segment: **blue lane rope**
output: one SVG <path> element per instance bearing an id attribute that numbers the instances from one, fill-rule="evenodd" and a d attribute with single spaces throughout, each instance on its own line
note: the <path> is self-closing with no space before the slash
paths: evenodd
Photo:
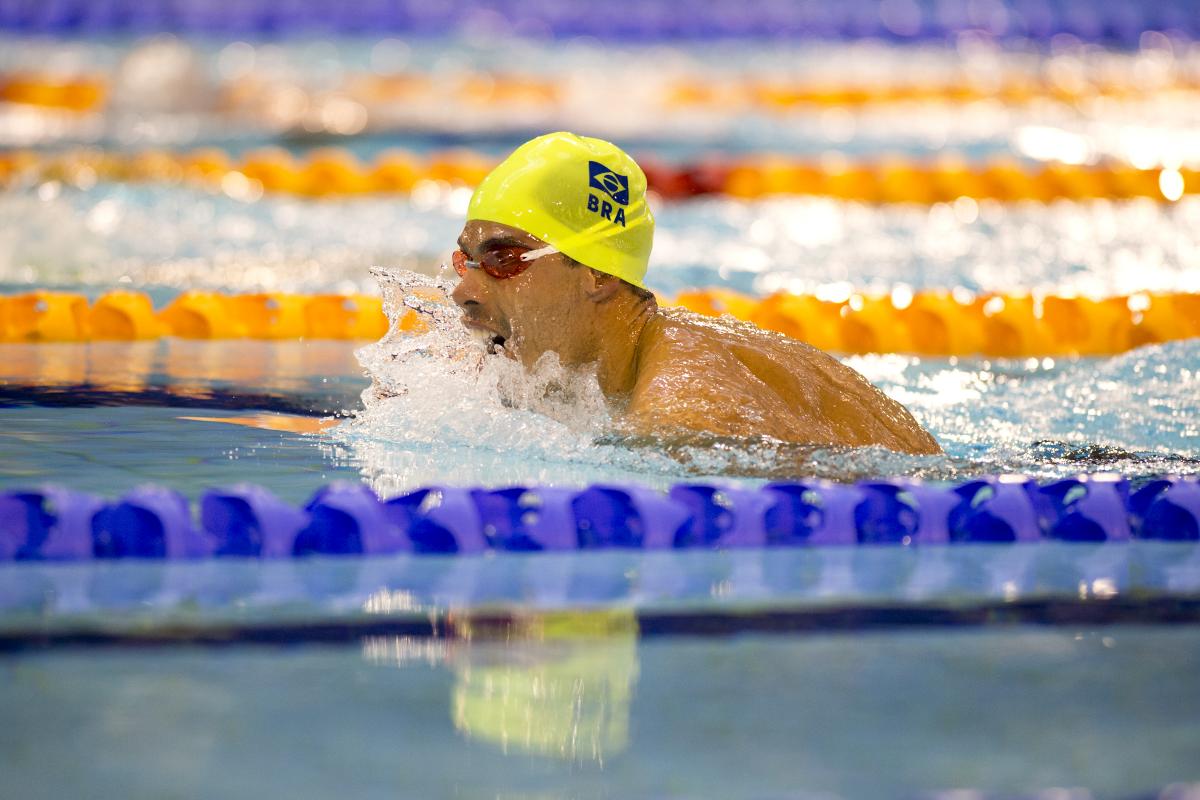
<path id="1" fill-rule="evenodd" d="M 115 0 L 0 0 L 0 29 L 20 33 L 76 35 L 168 33 L 269 38 L 321 34 L 369 35 L 373 34 L 448 35 L 474 27 L 486 15 L 500 15 L 516 29 L 563 38 L 585 36 L 626 42 L 742 37 L 799 40 L 849 40 L 867 37 L 901 42 L 943 40 L 968 31 L 1004 41 L 1045 41 L 1064 34 L 1084 42 L 1136 47 L 1143 32 L 1157 31 L 1194 40 L 1200 35 L 1200 19 L 1195 0 L 1108 0 L 1001 0 L 987 5 L 985 11 L 967 1 L 921 0 L 899 3 L 882 0 L 852 0 L 840 3 L 746 3 L 736 0 L 645 0 L 612 14 L 609 6 L 589 0 L 559 0 L 553 4 L 523 0 L 453 0 L 434 4 L 419 0 L 367 0 L 355 3 L 331 3 L 315 0 Z"/>
<path id="2" fill-rule="evenodd" d="M 139 488 L 114 501 L 55 486 L 0 493 L 0 560 L 65 561 L 100 559 L 195 559 L 215 557 L 286 558 L 313 555 L 378 555 L 399 553 L 478 554 L 490 551 L 576 551 L 615 548 L 650 550 L 878 545 L 921 546 L 967 543 L 1078 542 L 1112 542 L 1139 539 L 1200 541 L 1200 477 L 1162 477 L 1132 491 L 1127 478 L 1095 474 L 1041 484 L 1026 476 L 992 476 L 942 488 L 900 478 L 847 485 L 820 481 L 769 484 L 760 488 L 681 483 L 665 493 L 634 485 L 594 485 L 581 490 L 546 487 L 474 488 L 428 487 L 383 502 L 363 484 L 337 483 L 320 488 L 301 509 L 288 504 L 261 487 L 246 485 L 208 490 L 194 507 L 177 491 L 154 486 Z"/>

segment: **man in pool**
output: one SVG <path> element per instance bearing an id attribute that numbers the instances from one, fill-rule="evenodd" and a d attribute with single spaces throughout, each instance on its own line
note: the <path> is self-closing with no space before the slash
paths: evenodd
<path id="1" fill-rule="evenodd" d="M 677 310 L 661 309 L 643 283 L 653 239 L 654 219 L 645 201 L 646 179 L 638 165 L 618 147 L 602 140 L 560 132 L 538 137 L 521 146 L 482 181 L 474 194 L 453 261 L 462 280 L 451 295 L 463 311 L 463 325 L 529 368 L 545 353 L 554 352 L 564 366 L 592 368 L 621 428 L 631 434 L 659 436 L 699 433 L 738 437 L 765 436 L 792 443 L 843 446 L 878 446 L 907 453 L 938 453 L 941 448 L 902 405 L 883 394 L 858 373 L 811 345 L 729 319 L 705 318 Z"/>

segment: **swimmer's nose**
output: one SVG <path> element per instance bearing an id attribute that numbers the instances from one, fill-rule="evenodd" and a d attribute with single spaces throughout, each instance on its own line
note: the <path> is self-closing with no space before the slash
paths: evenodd
<path id="1" fill-rule="evenodd" d="M 472 304 L 479 304 L 486 292 L 483 282 L 478 275 L 479 270 L 468 270 L 451 293 L 452 300 L 463 309 Z"/>

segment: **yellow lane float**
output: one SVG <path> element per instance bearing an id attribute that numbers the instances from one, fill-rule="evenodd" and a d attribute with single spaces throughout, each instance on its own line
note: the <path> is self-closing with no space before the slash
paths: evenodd
<path id="1" fill-rule="evenodd" d="M 806 342 L 822 349 L 842 353 L 907 353 L 935 356 L 971 356 L 1018 357 L 1110 355 L 1142 345 L 1200 336 L 1200 294 L 1145 292 L 1103 299 L 1035 293 L 973 294 L 964 290 L 929 290 L 889 294 L 853 293 L 839 302 L 810 295 L 776 293 L 760 299 L 721 288 L 691 290 L 660 302 L 712 316 L 729 315 Z M 388 329 L 380 298 L 367 295 L 256 293 L 235 295 L 201 290 L 184 291 L 157 313 L 145 293 L 123 290 L 106 293 L 90 304 L 81 294 L 41 290 L 0 298 L 0 342 L 52 342 L 102 340 L 135 341 L 167 336 L 188 339 L 300 339 L 371 340 L 380 338 Z M 411 309 L 400 319 L 399 330 L 423 332 L 427 324 Z"/>
<path id="2" fill-rule="evenodd" d="M 1200 192 L 1200 170 L 1193 165 L 1166 169 L 1139 169 L 1117 160 L 1091 164 L 1033 163 L 1005 156 L 969 163 L 951 156 L 929 160 L 892 156 L 873 161 L 817 160 L 776 155 L 709 158 L 690 164 L 668 165 L 649 158 L 643 164 L 650 188 L 667 200 L 719 193 L 744 200 L 780 195 L 824 196 L 865 203 L 949 203 L 963 197 L 1000 202 L 1147 198 L 1172 202 Z M 262 148 L 237 159 L 209 148 L 180 154 L 152 150 L 134 154 L 88 150 L 54 154 L 25 151 L 0 151 L 0 186 L 26 181 L 55 180 L 92 185 L 96 180 L 169 182 L 208 187 L 243 200 L 255 200 L 267 192 L 318 198 L 343 198 L 367 194 L 406 193 L 423 184 L 448 188 L 476 186 L 494 165 L 496 159 L 463 149 L 421 156 L 397 150 L 386 151 L 368 165 L 341 148 L 321 148 L 299 158 L 280 148 Z"/>

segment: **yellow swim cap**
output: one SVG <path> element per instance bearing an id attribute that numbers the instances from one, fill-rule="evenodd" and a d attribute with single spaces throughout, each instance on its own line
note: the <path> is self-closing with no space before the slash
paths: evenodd
<path id="1" fill-rule="evenodd" d="M 653 240 L 654 220 L 645 200 L 646 177 L 635 161 L 620 148 L 604 140 L 560 132 L 539 136 L 522 145 L 485 177 L 474 192 L 468 210 L 468 219 L 497 222 L 523 230 L 585 265 L 617 277 L 642 288 Z"/>

